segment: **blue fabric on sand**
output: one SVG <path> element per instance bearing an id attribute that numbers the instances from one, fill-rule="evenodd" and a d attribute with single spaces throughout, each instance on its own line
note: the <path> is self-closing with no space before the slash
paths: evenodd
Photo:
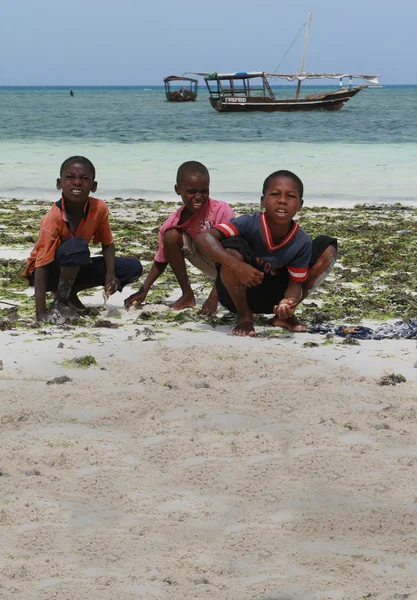
<path id="1" fill-rule="evenodd" d="M 400 320 L 390 324 L 386 323 L 379 326 L 374 330 L 370 327 L 346 325 L 337 325 L 330 323 L 325 323 L 313 325 L 308 328 L 307 332 L 325 334 L 330 333 L 342 337 L 348 337 L 365 340 L 366 339 L 380 340 L 385 339 L 417 339 L 417 319 L 411 319 L 407 321 Z"/>

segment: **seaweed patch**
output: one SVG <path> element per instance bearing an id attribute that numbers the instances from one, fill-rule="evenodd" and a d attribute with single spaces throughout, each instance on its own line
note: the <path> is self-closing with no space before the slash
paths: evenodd
<path id="1" fill-rule="evenodd" d="M 407 322 L 417 318 L 417 267 L 414 257 L 417 251 L 417 208 L 395 205 L 360 205 L 353 208 L 332 208 L 322 207 L 304 208 L 299 216 L 300 225 L 313 237 L 324 234 L 339 238 L 339 258 L 328 278 L 297 310 L 297 317 L 313 325 L 331 323 L 360 324 L 363 319 L 383 321 L 396 318 Z M 14 200 L 3 203 L 0 209 L 0 244 L 7 252 L 2 255 L 0 246 L 0 300 L 19 307 L 12 317 L 7 316 L 6 309 L 0 310 L 3 329 L 32 326 L 28 320 L 34 313 L 33 291 L 21 276 L 25 262 L 20 256 L 28 256 L 38 235 L 40 219 L 51 206 L 46 202 L 23 202 Z M 126 254 L 139 257 L 147 269 L 147 263 L 152 261 L 157 247 L 159 227 L 178 205 L 172 203 L 116 199 L 109 202 L 112 229 L 114 233 L 117 255 Z M 197 310 L 164 313 L 163 319 L 171 325 L 204 321 L 215 327 L 229 323 L 234 318 L 226 314 L 207 319 L 198 314 Z M 155 284 L 147 299 L 153 305 L 165 303 L 170 296 L 175 295 L 178 285 L 172 270 L 167 269 Z M 199 297 L 208 295 L 213 281 L 192 269 L 191 283 Z M 252 212 L 258 207 L 254 205 L 233 204 L 236 214 Z M 146 304 L 138 315 L 138 322 L 155 319 L 158 315 L 146 312 Z M 94 316 L 82 320 L 81 325 L 94 324 Z M 95 327 L 106 327 L 105 322 L 96 321 Z M 259 317 L 259 324 L 264 325 L 268 322 Z"/>

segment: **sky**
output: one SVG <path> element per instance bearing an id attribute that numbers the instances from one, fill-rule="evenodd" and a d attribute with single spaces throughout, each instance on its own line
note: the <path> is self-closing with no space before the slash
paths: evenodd
<path id="1" fill-rule="evenodd" d="M 417 37 L 415 30 L 417 19 L 417 2 L 413 0 L 399 0 L 387 3 L 382 0 L 257 0 L 145 0 L 2 0 L 0 8 L 0 86 L 23 85 L 160 85 L 165 76 L 189 71 L 226 72 L 258 70 L 274 71 L 299 32 L 309 13 L 313 13 L 305 71 L 348 72 L 381 75 L 381 84 L 417 84 Z M 280 72 L 295 72 L 300 69 L 305 27 L 280 66 Z"/>

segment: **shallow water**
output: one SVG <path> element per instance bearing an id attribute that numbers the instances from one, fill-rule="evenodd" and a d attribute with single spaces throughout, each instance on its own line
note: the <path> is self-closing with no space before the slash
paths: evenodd
<path id="1" fill-rule="evenodd" d="M 185 160 L 199 160 L 207 165 L 211 174 L 211 196 L 231 201 L 254 202 L 259 198 L 263 180 L 271 171 L 282 168 L 293 170 L 303 178 L 306 187 L 305 200 L 308 204 L 352 205 L 358 202 L 417 202 L 415 167 L 417 159 L 417 86 L 392 87 L 363 91 L 338 112 L 250 114 L 218 114 L 210 107 L 206 91 L 202 90 L 196 103 L 178 104 L 166 102 L 162 88 L 75 88 L 75 97 L 71 98 L 66 88 L 0 88 L 0 105 L 3 117 L 0 127 L 0 197 L 56 199 L 55 183 L 61 161 L 72 154 L 87 155 L 96 164 L 99 186 L 97 194 L 101 198 L 126 197 L 172 200 L 176 197 L 173 189 L 177 167 Z M 292 95 L 294 87 L 286 86 L 277 91 L 277 95 Z M 309 88 L 310 93 L 320 89 Z"/>

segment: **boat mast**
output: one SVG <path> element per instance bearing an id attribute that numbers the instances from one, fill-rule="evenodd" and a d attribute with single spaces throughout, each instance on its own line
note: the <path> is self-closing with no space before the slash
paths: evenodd
<path id="1" fill-rule="evenodd" d="M 312 12 L 310 12 L 307 21 L 306 20 L 307 26 L 306 33 L 305 37 L 303 53 L 300 71 L 300 74 L 304 72 L 305 57 L 306 57 L 308 43 L 309 33 L 312 17 Z M 297 85 L 296 96 L 296 100 L 298 100 L 300 91 L 301 83 L 300 79 Z"/>

